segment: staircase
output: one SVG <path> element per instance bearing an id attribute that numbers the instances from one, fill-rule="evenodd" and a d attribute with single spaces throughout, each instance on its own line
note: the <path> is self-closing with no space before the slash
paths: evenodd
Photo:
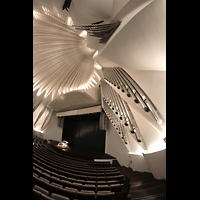
<path id="1" fill-rule="evenodd" d="M 166 198 L 166 180 L 159 180 L 155 179 L 151 173 L 143 172 L 138 172 L 134 171 L 130 168 L 124 167 L 125 166 L 121 166 L 116 168 L 118 168 L 118 169 L 123 175 L 128 176 L 129 180 L 129 188 L 127 200 L 141 200 L 139 199 L 146 200 L 165 200 Z"/>

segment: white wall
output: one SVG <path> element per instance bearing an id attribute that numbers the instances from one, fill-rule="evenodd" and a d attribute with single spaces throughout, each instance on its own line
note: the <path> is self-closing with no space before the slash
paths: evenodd
<path id="1" fill-rule="evenodd" d="M 45 128 L 43 134 L 43 138 L 47 139 L 48 140 L 50 139 L 60 141 L 62 140 L 62 128 L 58 127 L 57 125 L 57 121 L 56 112 L 53 112 L 51 120 L 47 127 Z"/>
<path id="2" fill-rule="evenodd" d="M 148 163 L 148 165 L 154 177 L 154 178 L 159 179 L 166 179 L 166 149 L 163 150 L 148 154 L 143 154 L 145 158 Z"/>
<path id="3" fill-rule="evenodd" d="M 120 165 L 128 167 L 129 160 L 128 151 L 128 150 L 125 145 L 118 133 L 116 131 L 111 122 L 109 120 L 109 127 L 107 131 L 106 132 L 105 150 L 105 153 L 107 153 L 111 155 L 112 156 L 116 157 Z"/>
<path id="4" fill-rule="evenodd" d="M 142 155 L 129 153 L 130 162 L 129 167 L 133 169 L 133 171 L 146 172 L 151 172 L 150 168 L 149 167 L 147 162 L 146 161 L 145 157 L 141 154 Z"/>

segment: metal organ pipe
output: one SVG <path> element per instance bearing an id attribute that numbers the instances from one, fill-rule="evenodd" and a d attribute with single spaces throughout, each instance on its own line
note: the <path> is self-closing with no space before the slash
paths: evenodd
<path id="1" fill-rule="evenodd" d="M 115 114 L 117 114 L 118 115 L 120 120 L 122 120 L 123 117 L 122 108 L 118 98 L 118 94 L 112 89 L 110 90 L 111 92 L 112 95 L 113 93 L 113 97 L 116 101 L 116 109 Z"/>
<path id="2" fill-rule="evenodd" d="M 156 110 L 157 110 L 155 106 L 151 101 L 146 94 L 140 87 L 130 76 L 123 68 L 120 68 L 121 71 L 123 71 L 124 75 L 125 73 L 130 82 L 132 82 L 132 85 L 133 83 L 138 92 L 141 97 L 140 101 L 141 100 L 147 107 L 145 110 L 147 113 L 150 110 L 157 122 L 159 122 L 161 120 L 158 115 L 156 112 Z M 159 118 L 160 120 L 158 120 Z"/>
<path id="3" fill-rule="evenodd" d="M 126 129 L 123 127 L 125 126 L 122 125 L 128 126 L 128 127 L 131 133 L 133 133 L 138 136 L 136 137 L 138 142 L 141 142 L 141 136 L 135 120 L 129 107 L 126 101 L 123 100 L 120 96 L 109 84 L 104 81 L 101 81 L 102 88 L 101 86 L 103 102 L 103 107 L 109 119 L 120 135 L 121 133 L 123 138 L 126 144 L 127 144 L 127 139 L 125 135 Z M 120 120 L 122 120 L 123 121 L 123 125 L 122 124 Z M 115 116 L 117 115 L 118 117 Z"/>
<path id="4" fill-rule="evenodd" d="M 126 78 L 124 78 L 124 74 L 120 71 L 118 67 L 116 67 L 116 71 L 119 73 L 116 75 L 116 78 L 123 77 L 123 81 L 125 85 L 125 91 L 128 91 L 126 92 L 128 97 L 132 97 L 136 104 L 137 103 L 139 102 L 135 96 L 136 91 L 132 85 L 131 86 L 130 82 L 126 81 Z M 113 77 L 113 73 L 110 71 L 115 69 L 114 68 L 103 68 L 104 75 L 105 79 L 111 83 L 112 83 Z M 121 86 L 117 85 L 117 88 L 120 89 L 120 87 Z M 114 86 L 116 85 L 115 83 Z"/>
<path id="5" fill-rule="evenodd" d="M 120 96 L 116 93 L 116 97 L 118 100 L 121 110 L 121 116 L 120 120 L 122 118 L 123 121 L 125 126 L 128 126 L 128 119 L 126 111 L 123 104 L 123 101 Z"/>
<path id="6" fill-rule="evenodd" d="M 116 84 L 118 89 L 122 88 L 122 92 L 125 91 L 128 97 L 132 97 L 135 103 L 140 103 L 142 107 L 145 111 L 146 112 L 150 111 L 157 122 L 158 124 L 162 124 L 162 121 L 160 117 L 159 118 L 159 113 L 157 109 L 153 103 L 151 101 L 146 94 L 140 87 L 124 69 L 120 67 L 115 67 L 111 68 L 103 68 L 104 78 L 110 82 L 114 80 L 114 81 Z"/>
<path id="7" fill-rule="evenodd" d="M 123 139 L 126 145 L 128 142 L 125 136 L 125 130 L 124 128 L 117 117 L 114 114 L 110 108 L 104 100 L 103 102 L 104 106 L 104 110 L 109 119 L 115 128 L 118 133 L 119 134 L 120 134 L 122 139 Z"/>
<path id="8" fill-rule="evenodd" d="M 120 68 L 117 68 L 117 70 L 119 74 L 119 76 L 123 77 L 123 79 L 126 83 L 126 88 L 129 93 L 127 93 L 128 98 L 129 97 L 132 97 L 135 103 L 139 103 L 139 102 L 135 95 L 136 94 L 136 90 L 132 84 L 126 79 L 125 75 L 121 72 Z"/>
<path id="9" fill-rule="evenodd" d="M 113 69 L 113 75 L 118 78 L 119 81 L 118 82 L 119 86 L 120 84 L 119 88 L 120 87 L 122 92 L 125 92 L 126 91 L 124 82 L 123 81 L 121 78 L 122 77 L 119 77 L 116 70 L 115 69 L 114 67 Z"/>
<path id="10" fill-rule="evenodd" d="M 121 89 L 122 92 L 126 92 L 127 96 L 129 97 L 131 92 L 126 82 L 126 80 L 124 80 L 122 76 L 120 76 L 118 69 L 119 68 L 114 68 L 113 70 L 115 71 L 116 75 L 120 80 L 123 85 L 123 88 L 125 89 Z"/>
<path id="11" fill-rule="evenodd" d="M 110 99 L 112 99 L 112 101 L 115 101 L 115 98 L 118 102 L 118 104 L 117 104 L 120 108 L 121 112 L 119 113 L 121 114 L 120 119 L 122 119 L 124 123 L 124 125 L 129 127 L 131 133 L 134 133 L 134 127 L 132 122 L 131 121 L 131 117 L 130 119 L 129 112 L 127 110 L 127 106 L 122 98 L 106 83 L 104 84 L 103 82 L 103 84 L 105 88 L 105 90 L 106 95 L 110 94 Z M 109 89 L 109 93 L 106 93 L 108 91 Z M 116 104 L 116 103 L 117 102 L 113 103 Z M 112 108 L 113 110 L 115 109 L 113 108 Z"/>
<path id="12" fill-rule="evenodd" d="M 131 84 L 130 85 L 131 88 L 134 92 L 135 90 L 135 95 L 138 100 L 142 106 L 145 111 L 148 112 L 149 110 L 147 106 L 143 100 L 142 97 L 145 95 L 142 95 L 140 90 L 138 90 L 138 86 L 137 88 L 135 84 L 134 85 L 132 79 L 130 77 L 127 73 L 124 72 L 126 71 L 122 71 L 122 68 L 119 68 L 119 69 L 122 73 L 120 74 L 123 74 L 126 80 L 127 78 Z"/>

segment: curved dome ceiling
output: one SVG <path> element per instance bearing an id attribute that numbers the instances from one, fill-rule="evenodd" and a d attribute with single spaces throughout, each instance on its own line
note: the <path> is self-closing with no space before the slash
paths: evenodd
<path id="1" fill-rule="evenodd" d="M 39 95 L 45 91 L 44 98 L 51 94 L 51 101 L 57 97 L 61 94 L 65 94 L 66 92 L 75 90 L 80 89 L 85 89 L 92 86 L 96 84 L 98 85 L 99 79 L 97 73 L 95 73 L 93 56 L 95 51 L 90 49 L 86 47 L 86 40 L 82 37 L 78 35 L 75 29 L 65 23 L 65 21 L 57 16 L 56 16 L 46 8 L 42 7 L 45 13 L 38 12 L 37 10 L 33 10 L 33 79 L 33 90 L 38 90 L 37 95 Z"/>

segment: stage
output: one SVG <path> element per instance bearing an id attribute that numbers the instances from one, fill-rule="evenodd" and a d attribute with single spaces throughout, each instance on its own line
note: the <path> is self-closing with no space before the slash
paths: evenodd
<path id="1" fill-rule="evenodd" d="M 57 143 L 58 145 L 59 141 L 52 140 L 48 140 L 50 141 L 50 145 L 53 149 L 53 150 L 58 152 L 59 153 L 63 155 L 70 156 L 78 158 L 82 158 L 90 160 L 98 161 L 101 162 L 108 161 L 112 163 L 113 160 L 116 160 L 116 158 L 110 155 L 100 151 L 93 149 L 85 147 L 83 147 L 75 145 L 69 145 L 71 149 L 62 149 L 57 146 Z"/>

